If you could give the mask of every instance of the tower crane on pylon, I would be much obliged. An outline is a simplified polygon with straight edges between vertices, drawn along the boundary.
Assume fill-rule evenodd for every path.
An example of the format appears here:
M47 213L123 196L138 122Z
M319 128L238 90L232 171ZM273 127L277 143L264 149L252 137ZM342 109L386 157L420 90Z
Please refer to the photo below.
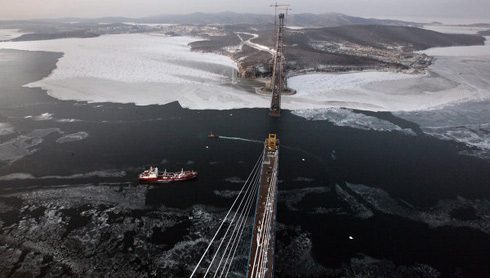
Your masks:
M277 23L277 11L279 10L285 13L287 17L288 11L292 10L289 7L291 6L288 4L280 4L276 2L275 3L270 5L269 7L274 7L275 9L274 20L274 24L276 27Z

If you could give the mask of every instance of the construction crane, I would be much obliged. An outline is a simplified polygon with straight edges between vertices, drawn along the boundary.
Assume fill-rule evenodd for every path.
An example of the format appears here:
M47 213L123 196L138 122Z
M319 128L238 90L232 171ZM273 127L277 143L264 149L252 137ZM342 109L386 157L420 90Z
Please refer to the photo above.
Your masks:
M275 3L270 5L270 7L274 7L275 9L274 21L274 25L277 25L277 14L278 10L285 12L286 16L287 16L288 11L292 10L289 7L291 6L288 4L280 4L276 2Z

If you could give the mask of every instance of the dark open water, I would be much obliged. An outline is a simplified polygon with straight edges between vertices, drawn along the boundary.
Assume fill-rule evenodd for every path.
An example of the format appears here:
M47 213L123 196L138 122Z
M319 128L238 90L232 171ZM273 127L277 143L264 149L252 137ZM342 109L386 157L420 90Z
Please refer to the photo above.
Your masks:
M225 182L230 176L245 179L261 151L262 144L236 140L211 140L206 137L210 130L223 135L263 141L269 131L277 133L282 143L279 176L280 201L277 213L278 220L276 271L277 276L347 276L353 273L366 273L356 268L353 258L373 258L382 265L374 268L374 276L423 276L431 271L414 271L415 266L426 265L447 277L489 277L490 235L482 230L466 226L444 225L433 227L400 213L381 211L351 190L347 184L359 184L384 190L395 200L403 199L413 210L427 211L437 207L440 200L473 199L490 200L490 162L459 154L463 146L421 135L409 136L401 133L368 131L337 127L325 121L308 121L284 111L280 119L269 119L266 109L245 109L226 111L200 111L183 109L176 103L160 106L137 107L131 104L89 103L53 99L40 89L22 89L21 85L40 79L50 73L61 54L32 52L2 51L12 58L8 61L0 61L0 122L12 123L17 133L0 137L0 145L36 129L58 128L66 134L83 131L90 134L85 140L63 144L55 143L61 135L55 132L43 137L43 142L31 148L37 151L12 163L0 161L0 176L16 173L28 173L36 177L51 176L67 176L107 169L127 172L123 177L94 177L63 179L0 180L0 201L19 209L26 204L16 194L61 186L111 183L137 186L135 177L142 168L153 165L172 170L189 167L200 172L199 179L191 182L150 188L144 194L145 209L133 212L133 218L151 214L161 207L185 210L199 203L225 212L232 200L215 195L215 190L236 190L241 185ZM183 221L170 228L147 230L147 242L163 245L162 250L170 250L187 235L190 223ZM25 215L15 210L1 213L0 245L11 247L24 240L15 233L16 225ZM356 217L348 201L337 194L337 185L375 214L368 218ZM73 230L82 229L91 219L78 216L84 208L71 212ZM452 214L453 218L477 217L473 208L457 208ZM166 269L165 276L184 276L189 273L185 266ZM117 250L127 251L137 234L129 227L124 233L124 240L130 244ZM22 270L22 262L3 267L4 274ZM52 120L36 121L25 116L52 113ZM134 271L141 274L157 273L151 263ZM311 255L301 270L293 261L304 259L306 253ZM48 264L42 270L45 274L56 269ZM81 121L61 123L58 119L76 119ZM295 203L295 194L304 195ZM324 188L310 193L308 188ZM309 240L296 244L304 236ZM65 270L64 274L77 272ZM0 249L5 256L7 249ZM73 248L73 254L81 251Z

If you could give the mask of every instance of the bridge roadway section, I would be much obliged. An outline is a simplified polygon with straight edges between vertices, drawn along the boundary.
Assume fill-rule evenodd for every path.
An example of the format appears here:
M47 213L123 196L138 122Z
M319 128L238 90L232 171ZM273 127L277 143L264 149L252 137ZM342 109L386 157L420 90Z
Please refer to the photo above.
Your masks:
M275 240L275 225L277 198L277 180L279 152L279 141L274 134L270 134L266 140L264 146L265 150L261 170L260 187L258 192L254 228L251 244L250 254L248 266L247 277L251 278L262 277L273 277L273 272Z

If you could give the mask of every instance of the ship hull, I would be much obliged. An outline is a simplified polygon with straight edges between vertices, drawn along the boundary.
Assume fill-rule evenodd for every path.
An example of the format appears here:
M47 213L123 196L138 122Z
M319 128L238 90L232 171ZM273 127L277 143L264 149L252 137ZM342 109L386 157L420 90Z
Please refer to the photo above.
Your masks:
M178 177L158 176L160 177L154 178L139 178L139 182L142 183L150 184L157 183L168 183L186 181L194 179L196 179L198 175L196 171L191 173L187 173L182 176Z

